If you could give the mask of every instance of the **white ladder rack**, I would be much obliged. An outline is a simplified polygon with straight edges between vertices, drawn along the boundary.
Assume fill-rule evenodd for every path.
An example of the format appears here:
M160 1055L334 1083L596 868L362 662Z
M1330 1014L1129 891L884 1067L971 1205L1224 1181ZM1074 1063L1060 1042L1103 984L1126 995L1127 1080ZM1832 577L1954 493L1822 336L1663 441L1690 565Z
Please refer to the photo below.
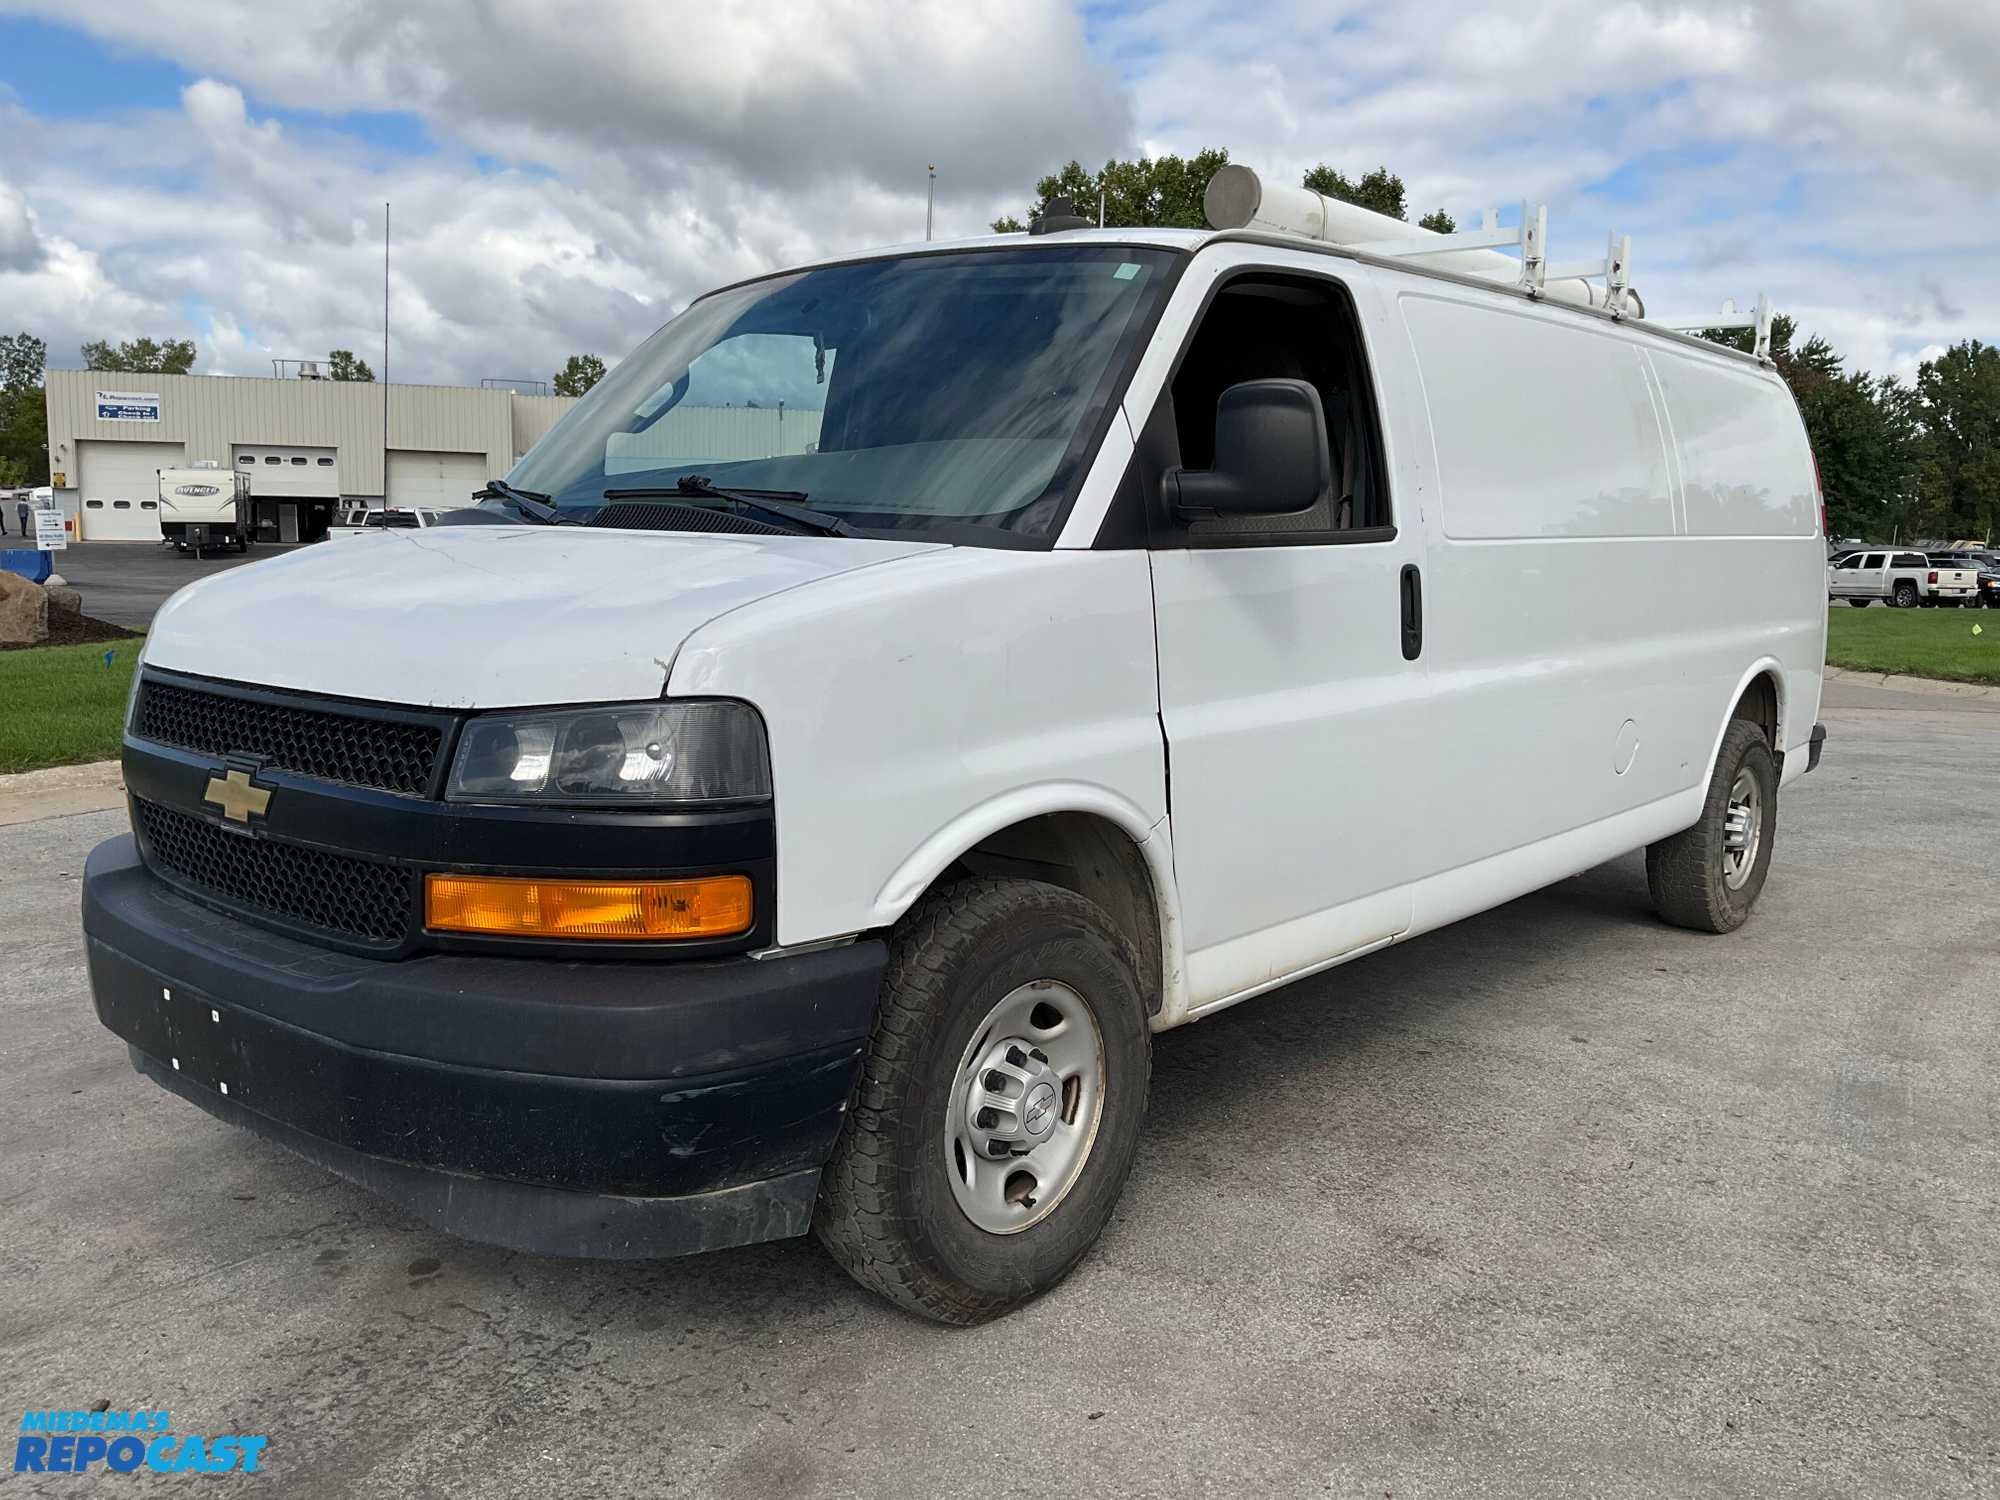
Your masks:
M1630 279L1630 236L1611 235L1604 259L1550 264L1546 257L1548 207L1523 203L1517 226L1500 228L1497 208L1486 208L1480 229L1364 242L1348 246L1355 251L1388 258L1437 254L1468 250L1518 247L1521 254L1520 286L1531 296L1541 297L1549 280L1605 280L1607 309L1615 317L1625 316Z
M1429 256L1467 250L1518 248L1522 257L1518 285L1531 297L1542 297L1549 280L1602 280L1605 285L1605 308L1615 319L1628 316L1631 256L1631 236L1611 233L1603 260L1550 263L1546 257L1548 211L1545 205L1523 204L1517 226L1501 228L1496 208L1485 209L1481 228L1450 233L1406 236L1350 244L1347 249L1383 258ZM1718 315L1671 320L1641 316L1645 322L1673 331L1694 332L1710 329L1755 329L1754 355L1760 362L1770 362L1771 305L1768 297L1760 297L1754 315L1736 314L1733 301Z
M1770 363L1773 308L1768 296L1760 295L1754 312L1749 314L1738 313L1733 300L1724 302L1721 313L1651 320L1661 327L1674 331L1698 334L1710 329L1736 329L1755 330L1753 354L1761 362Z

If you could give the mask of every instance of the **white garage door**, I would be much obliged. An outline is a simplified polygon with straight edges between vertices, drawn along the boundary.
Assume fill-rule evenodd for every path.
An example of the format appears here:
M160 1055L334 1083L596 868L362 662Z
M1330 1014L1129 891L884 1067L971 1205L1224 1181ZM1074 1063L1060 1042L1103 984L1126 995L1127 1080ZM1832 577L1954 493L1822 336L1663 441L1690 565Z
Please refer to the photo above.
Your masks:
M231 456L238 471L251 479L253 497L335 499L341 494L336 449L329 447L310 447L258 444L237 444Z
M185 443L88 440L78 442L79 482L82 497L81 536L84 540L160 541L157 470L185 464Z
M400 508L421 507L458 508L470 505L472 493L487 483L486 456L482 453L394 450L388 452L387 505Z

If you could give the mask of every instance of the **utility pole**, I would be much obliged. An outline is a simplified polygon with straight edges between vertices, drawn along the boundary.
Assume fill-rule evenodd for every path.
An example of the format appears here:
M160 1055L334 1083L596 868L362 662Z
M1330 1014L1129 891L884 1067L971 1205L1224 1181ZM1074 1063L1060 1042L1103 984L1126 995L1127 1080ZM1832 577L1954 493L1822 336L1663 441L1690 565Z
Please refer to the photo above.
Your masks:
M382 462L383 504L386 509L389 501L387 479L389 455L389 359L390 337L390 290L389 267L390 243L390 204L385 201L384 230L384 270L382 384Z
M928 170L926 221L925 239L928 243L933 237L935 186L937 170L935 164L929 164Z

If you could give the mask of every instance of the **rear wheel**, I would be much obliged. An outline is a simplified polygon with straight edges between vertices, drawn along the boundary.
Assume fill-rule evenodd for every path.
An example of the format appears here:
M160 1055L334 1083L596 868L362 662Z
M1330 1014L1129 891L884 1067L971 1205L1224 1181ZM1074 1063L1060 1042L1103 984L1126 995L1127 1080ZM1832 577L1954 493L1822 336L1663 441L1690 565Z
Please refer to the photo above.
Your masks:
M1914 607L1920 602L1917 588L1913 581L1905 580L1895 584L1893 599L1895 607L1902 608Z
M1656 910L1665 921L1694 930L1721 933L1734 930L1747 919L1767 876L1775 840L1778 784L1777 763L1759 725L1733 719L1724 737L1699 821L1692 827L1648 847L1646 861L1649 888Z
M1099 907L1067 890L1033 881L975 879L936 890L898 925L863 1080L823 1182L813 1228L825 1247L858 1281L917 1314L948 1323L976 1324L1059 1283L1095 1242L1122 1190L1136 1147L1150 1073L1150 1035L1135 952Z

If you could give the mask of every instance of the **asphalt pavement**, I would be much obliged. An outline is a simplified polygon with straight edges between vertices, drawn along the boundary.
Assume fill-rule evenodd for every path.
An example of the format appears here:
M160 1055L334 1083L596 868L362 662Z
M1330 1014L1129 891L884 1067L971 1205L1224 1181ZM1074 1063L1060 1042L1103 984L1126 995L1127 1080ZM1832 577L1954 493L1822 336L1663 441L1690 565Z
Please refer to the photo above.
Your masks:
M1848 684L1829 689L1826 762L1784 795L1773 873L1752 922L1721 939L1669 929L1650 916L1638 855L1158 1039L1152 1109L1134 1177L1103 1243L1066 1285L1023 1311L975 1331L948 1331L903 1316L853 1286L809 1240L655 1264L572 1263L503 1253L442 1237L278 1149L224 1127L138 1077L90 1011L76 922L77 878L87 848L123 827L116 812L0 827L0 1147L7 1169L0 1229L0 1409L161 1407L181 1430L269 1434L262 1483L287 1496L1230 1494L1382 1496L1993 1495L2000 1490L2000 704ZM12 1476L17 1494L71 1495L91 1488L70 1476ZM127 1492L200 1482L140 1474L100 1484Z
M156 543L100 542L73 543L53 556L53 569L82 594L84 614L131 630L147 630L156 611L176 590L199 578L296 550L296 544L256 544L246 555L214 550L198 558Z

